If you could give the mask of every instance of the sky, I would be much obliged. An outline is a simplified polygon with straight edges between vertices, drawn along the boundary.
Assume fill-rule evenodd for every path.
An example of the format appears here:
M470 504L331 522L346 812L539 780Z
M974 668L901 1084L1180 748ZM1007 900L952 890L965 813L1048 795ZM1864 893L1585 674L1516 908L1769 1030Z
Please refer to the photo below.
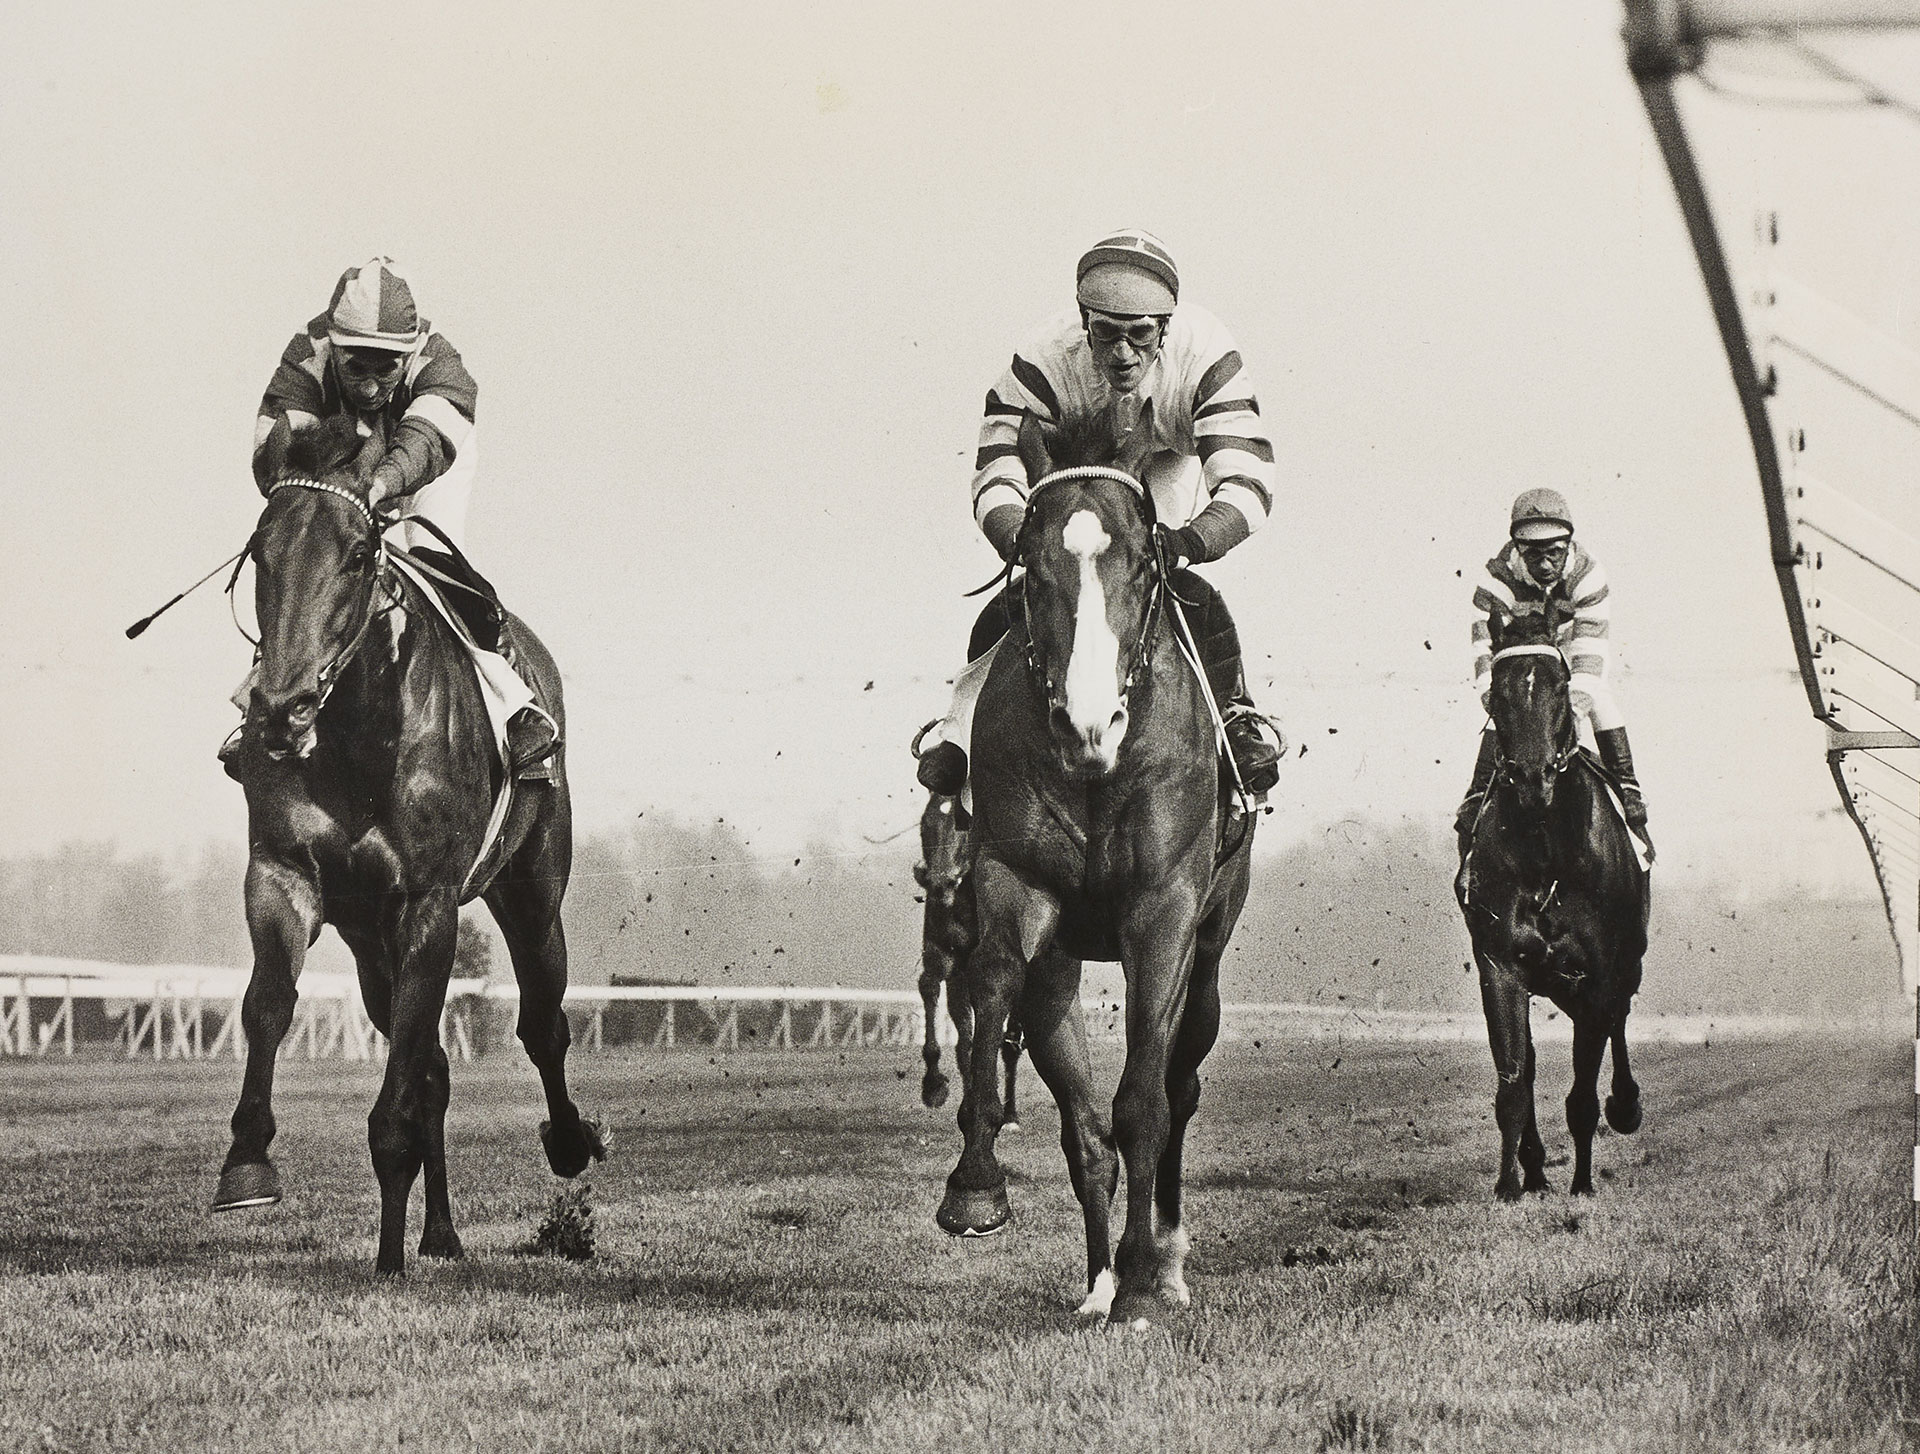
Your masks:
M0 685L15 768L0 804L0 854L85 838L162 851L245 837L244 801L214 761L249 652L210 585L130 643L122 630L241 546L259 506L247 464L256 404L280 351L349 265L391 254L480 382L481 469L467 529L473 559L550 644L566 676L577 822L615 830L644 812L731 822L773 863L803 843L860 854L917 815L908 738L942 710L993 555L972 525L967 493L980 400L1020 338L1070 300L1076 255L1113 226L1147 226L1170 244L1190 296L1234 332L1278 444L1273 522L1209 572L1238 616L1255 693L1298 744L1261 832L1269 850L1350 819L1446 821L1464 788L1482 715L1469 689L1469 591L1522 488L1560 488L1613 581L1620 687L1665 872L1758 892L1873 893L1867 857L1838 803L1793 661L1746 437L1683 226L1623 58L1615 3L1215 4L1184 26L1166 5L608 5L402 4L71 6L14 11L0 63L0 478L9 520ZM1920 131L1900 118L1755 107L1691 88L1687 101L1736 236L1756 196L1785 197L1805 267L1864 317L1918 347L1911 217L1860 204L1908 192ZM1858 57L1920 77L1920 53L1897 45Z

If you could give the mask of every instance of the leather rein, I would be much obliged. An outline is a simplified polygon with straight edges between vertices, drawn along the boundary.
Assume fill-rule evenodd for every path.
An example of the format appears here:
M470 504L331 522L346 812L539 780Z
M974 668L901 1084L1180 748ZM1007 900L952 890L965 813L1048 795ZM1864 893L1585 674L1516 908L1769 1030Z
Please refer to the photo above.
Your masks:
M1530 643L1503 648L1492 656L1490 665L1496 665L1504 660L1525 656L1546 656L1558 659L1571 675L1571 668L1564 653L1558 646L1542 643ZM1577 723L1547 765L1556 776L1564 773L1579 754L1579 734ZM1498 779L1511 782L1510 765L1503 753L1496 770Z
M1152 498L1138 479L1122 470L1098 466L1078 466L1051 472L1035 483L1029 494L1021 529L1023 534L1039 494L1050 485L1078 480L1105 479L1127 484L1145 504L1151 550L1154 561L1153 579L1139 633L1134 642L1119 695L1122 708L1126 708L1141 666L1146 663L1165 594L1170 590L1167 566L1154 525ZM1029 569L1021 582L1022 610L1028 621L1022 650L1030 676L1042 685L1049 707L1059 706L1055 682L1035 648L1031 624L1031 605L1026 593L1033 574Z
M344 487L305 477L291 476L274 483L266 492L268 500L283 489L298 488L328 494L347 501L365 522L377 557L375 586L384 585L388 579L388 565L391 549L384 537L384 530L392 521L383 521L359 494ZM370 589L365 612L358 628L346 645L316 674L319 705L324 706L341 672L359 649L382 610L376 603L375 592ZM257 544L258 533L249 544L249 554ZM389 607L398 603L389 591Z

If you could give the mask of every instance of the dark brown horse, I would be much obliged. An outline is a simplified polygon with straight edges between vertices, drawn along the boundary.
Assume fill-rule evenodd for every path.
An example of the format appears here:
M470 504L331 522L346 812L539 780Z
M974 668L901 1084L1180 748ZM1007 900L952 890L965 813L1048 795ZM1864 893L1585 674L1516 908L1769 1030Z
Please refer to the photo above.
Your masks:
M1017 1007L1033 1063L1061 1107L1062 1142L1085 1223L1088 1296L1079 1311L1127 1322L1189 1300L1183 1277L1182 1155L1185 1130L1199 1099L1198 1067L1216 1039L1219 1017L1218 965L1247 893L1252 817L1229 830L1214 729L1197 672L1178 646L1169 572L1155 537L1151 499L1134 478L1150 425L1132 432L1140 446L1120 457L1097 430L1065 438L1029 420L1020 440L1033 490L1018 542L1023 612L991 666L973 723L974 877L980 943L963 977L977 1042L993 1042ZM1003 1115L992 1057L972 1058L958 1117L965 1144L936 1218L951 1234L997 1231L1011 1216L1005 1180L993 1148ZM1120 960L1126 979L1126 1055L1109 1125L1093 1089L1080 991L1079 959ZM1123 1158L1127 1176L1127 1214L1115 1256L1108 1217ZM1106 458L1117 467L1054 470Z
M945 1105L949 1089L947 1077L941 1072L937 1014L942 985L951 985L969 959L978 940L971 880L971 836L957 798L931 793L920 821L922 857L914 872L923 896L922 967L917 984L924 1008L922 1101L929 1108ZM1018 1131L1017 1070L1023 1042L1016 1022L1010 1022L1000 1050L1005 1072L1003 1132ZM955 1064L964 1068L972 1053L972 1015L963 997L951 990L948 999L949 1017L956 1030Z
M465 648L415 584L393 566L365 490L381 442L357 440L350 420L293 433L282 423L266 443L268 497L254 541L260 656L239 768L249 807L250 857L244 892L255 963L241 1013L249 1053L215 1210L276 1203L281 1183L267 1153L276 1128L271 1102L275 1057L293 1016L298 972L323 924L332 924L354 954L367 1014L391 1043L383 1085L367 1123L381 1199L378 1270L402 1273L407 1205L416 1176L425 1169L424 1256L461 1256L450 1210L443 1143L450 1070L438 1036L462 901L483 896L507 943L522 996L518 1033L543 1080L550 1119L541 1129L552 1170L571 1178L605 1150L568 1095L564 1067L570 1032L562 1006L568 967L559 911L572 857L570 802L562 765L548 782L518 782L498 848L475 874L499 776L488 715ZM558 671L546 649L522 622L509 618L511 640L557 722L562 714Z
M1456 893L1471 936L1498 1083L1494 1107L1501 1137L1501 1164L1495 1192L1506 1201L1550 1189L1534 1108L1535 1055L1529 1026L1530 996L1546 995L1574 1025L1574 1076L1565 1111L1575 1150L1572 1193L1592 1194L1592 1141L1601 1114L1595 1084L1609 1041L1613 1050L1612 1090L1605 1103L1606 1121L1617 1131L1630 1134L1642 1123L1641 1093L1630 1072L1625 1030L1647 943L1650 883L1637 862L1627 827L1609 798L1602 768L1578 747L1578 729L1570 701L1568 668L1547 627L1520 622L1494 642L1490 709L1499 745L1500 766L1456 882Z

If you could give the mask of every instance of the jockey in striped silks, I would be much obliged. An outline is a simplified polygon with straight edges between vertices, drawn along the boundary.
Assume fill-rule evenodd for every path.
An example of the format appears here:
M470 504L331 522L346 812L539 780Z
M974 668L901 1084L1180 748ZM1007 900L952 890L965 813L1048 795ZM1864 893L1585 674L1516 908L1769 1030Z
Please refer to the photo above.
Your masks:
M1609 583L1601 563L1574 541L1571 512L1564 497L1552 489L1538 488L1522 492L1512 506L1509 544L1488 562L1474 592L1472 630L1475 688L1485 707L1491 683L1493 641L1507 622L1519 617L1549 615L1570 672L1569 689L1576 718L1590 723L1599 755L1618 786L1628 823L1646 840L1646 809L1635 772L1623 717L1607 679L1611 659ZM1497 767L1497 743L1491 726L1483 731L1470 788L1455 820L1463 857L1468 848L1474 824Z
M1057 426L1107 413L1121 442L1148 416L1153 436L1141 470L1174 565L1218 560L1268 519L1274 486L1274 453L1248 370L1226 328L1208 312L1179 298L1179 273L1164 245L1144 231L1119 231L1098 241L1077 262L1075 307L1049 320L1018 351L987 395L971 492L976 523L1003 559L1012 557L1031 485L1017 447L1021 423L1030 414ZM1215 587L1189 570L1177 569L1174 584L1197 644L1242 782L1254 795L1267 792L1278 780L1279 749L1266 738L1246 688L1237 631ZM967 730L985 671L962 672L941 741L921 756L918 780L933 792L957 794L967 779ZM970 640L969 661L977 664L1006 631L1010 595L1004 589L981 613Z

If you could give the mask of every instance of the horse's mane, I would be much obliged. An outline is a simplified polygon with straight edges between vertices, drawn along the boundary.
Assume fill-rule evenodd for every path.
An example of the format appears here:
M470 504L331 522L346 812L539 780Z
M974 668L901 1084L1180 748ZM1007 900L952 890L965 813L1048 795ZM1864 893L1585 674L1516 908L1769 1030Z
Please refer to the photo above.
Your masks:
M1119 456L1120 442L1114 434L1112 417L1104 410L1077 418L1070 418L1059 425L1044 431L1055 468L1109 465Z
M1497 623L1493 635L1493 645L1496 650L1525 645L1557 645L1557 633L1553 624L1544 613L1538 614L1530 613L1508 617Z

